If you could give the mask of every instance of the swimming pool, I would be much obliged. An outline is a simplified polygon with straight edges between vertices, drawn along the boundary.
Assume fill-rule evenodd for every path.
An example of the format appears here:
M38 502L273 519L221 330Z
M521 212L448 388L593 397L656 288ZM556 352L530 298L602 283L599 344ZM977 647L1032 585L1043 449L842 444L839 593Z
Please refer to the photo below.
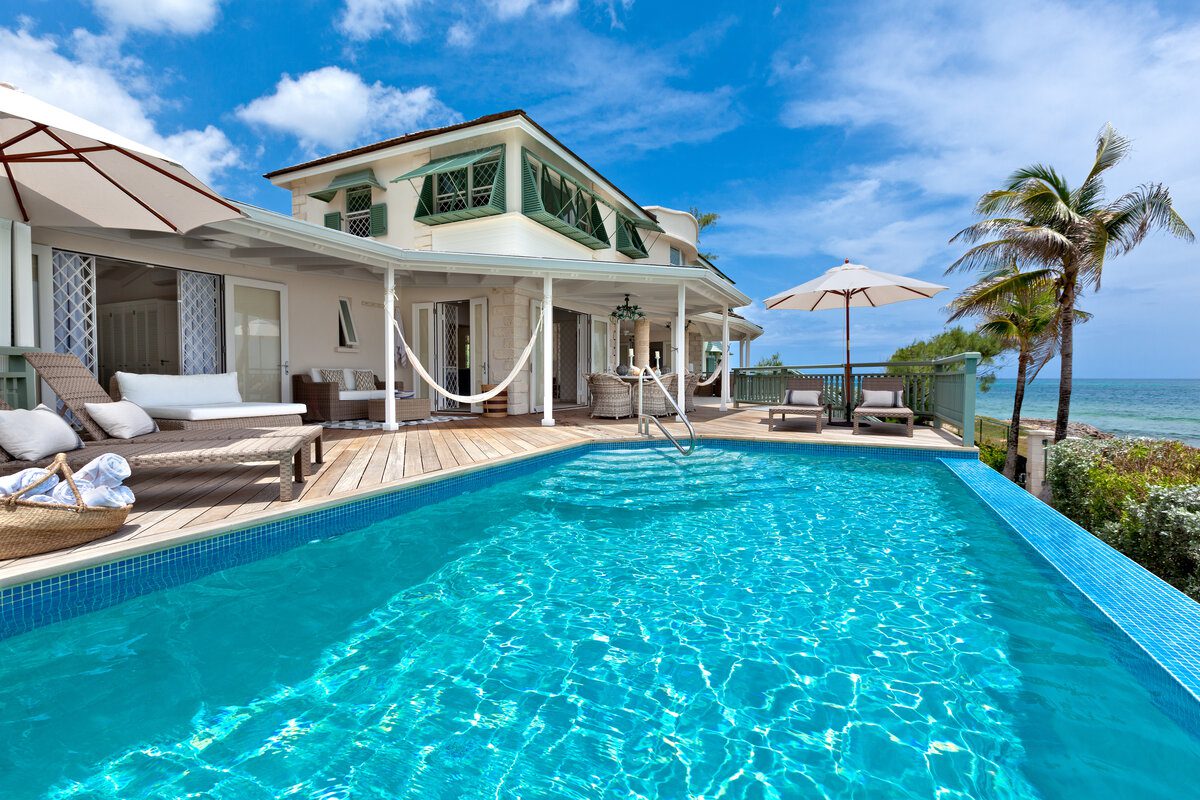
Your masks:
M379 522L247 563L0 641L0 797L131 797L543 797L1179 797L1191 795L1200 777L1195 701L936 460L891 460L759 447L707 445L687 459L661 449L596 449L543 464Z

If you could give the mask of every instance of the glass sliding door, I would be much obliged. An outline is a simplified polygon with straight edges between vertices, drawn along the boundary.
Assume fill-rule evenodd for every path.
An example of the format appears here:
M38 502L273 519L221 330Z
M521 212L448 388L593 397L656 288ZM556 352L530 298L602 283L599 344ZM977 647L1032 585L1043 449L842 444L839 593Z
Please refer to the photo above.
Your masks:
M225 279L226 323L226 369L238 373L238 384L244 401L251 402L277 402L291 400L288 356L287 287L282 284L232 277Z

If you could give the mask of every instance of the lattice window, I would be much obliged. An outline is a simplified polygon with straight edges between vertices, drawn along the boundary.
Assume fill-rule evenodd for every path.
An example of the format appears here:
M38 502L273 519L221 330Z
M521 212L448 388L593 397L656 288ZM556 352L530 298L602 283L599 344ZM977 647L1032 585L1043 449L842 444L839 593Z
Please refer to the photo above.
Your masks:
M96 261L94 256L64 251L55 250L52 257L53 343L55 352L75 354L95 375L97 368L96 279Z
M435 201L435 213L442 213L465 210L468 206L468 179L467 168L434 174L437 189Z
M187 271L179 271L178 276L180 355L180 374L210 374L223 372L221 277L217 275Z
M491 203L493 187L500 164L499 156L492 160L476 163L470 167L470 195L471 207L476 208L486 206Z
M346 189L346 202L345 231L353 235L366 238L371 236L371 223L370 216L372 201L372 191L370 186Z

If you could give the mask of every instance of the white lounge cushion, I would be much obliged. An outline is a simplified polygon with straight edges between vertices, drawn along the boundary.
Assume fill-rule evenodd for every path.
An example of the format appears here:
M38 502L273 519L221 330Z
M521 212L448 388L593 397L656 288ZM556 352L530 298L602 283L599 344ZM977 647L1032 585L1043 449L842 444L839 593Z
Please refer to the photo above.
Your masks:
M16 460L33 461L44 459L61 452L68 452L84 447L80 437L62 417L44 405L38 405L34 410L0 410L0 446Z
M189 375L164 375L117 372L116 377L121 398L135 403L143 408L184 404L199 405L242 402L236 373Z
M157 431L158 427L151 417L138 405L127 399L116 402L104 403L85 403L85 409L95 422L112 438L127 439Z
M871 390L867 389L862 391L863 397L862 405L871 408L888 408L899 407L903 405L902 396L902 392L887 390Z
M387 395L386 389L373 389L371 390L346 390L339 392L339 399L343 401L356 401L384 399Z
M786 391L785 403L789 405L804 406L821 406L822 390L810 390L790 389Z
M148 406L143 408L152 418L194 421L228 419L248 417L259 417L283 415L301 415L307 413L307 405L299 403L224 403L181 405Z

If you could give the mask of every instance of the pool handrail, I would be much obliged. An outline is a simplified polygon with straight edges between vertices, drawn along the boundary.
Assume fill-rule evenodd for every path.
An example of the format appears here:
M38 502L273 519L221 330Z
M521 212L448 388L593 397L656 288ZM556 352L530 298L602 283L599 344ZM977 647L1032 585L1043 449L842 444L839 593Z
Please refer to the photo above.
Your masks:
M653 370L645 367L638 377L638 423L639 435L650 437L649 422L653 422L682 455L688 456L695 450L697 437L694 427L684 412ZM689 443L686 449L681 445L676 437L655 417L644 413L643 404L645 378L647 374L651 377L676 413L677 418L683 421L689 432Z

